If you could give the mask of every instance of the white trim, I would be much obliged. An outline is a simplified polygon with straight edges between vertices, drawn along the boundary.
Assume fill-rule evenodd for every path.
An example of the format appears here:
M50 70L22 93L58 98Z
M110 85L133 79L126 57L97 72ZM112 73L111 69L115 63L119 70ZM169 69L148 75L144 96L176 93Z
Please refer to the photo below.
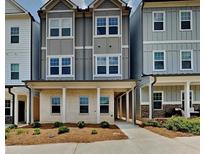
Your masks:
M193 69L193 50L191 49L187 49L185 50L180 50L180 71L194 70ZM183 69L182 66L182 52L191 52L191 68L189 69Z
M86 47L80 46L75 46L75 49L79 49L80 50L85 48L86 49L93 49L93 46L84 46Z
M156 72L162 71L166 71L166 51L164 50L153 50L153 71L158 71ZM164 69L155 69L155 60L154 56L156 52L163 52L164 54L164 61L163 59L164 65Z
M164 41L143 41L143 44L165 44L168 43L166 44L171 43L200 43L200 40L166 40Z
M180 25L179 30L182 31L192 31L192 10L179 10L179 27ZM184 12L190 12L190 29L181 29L181 13Z
M4 101L9 101L10 107L6 107L6 102L5 103L5 109L9 109L10 111L10 115L6 115L6 114L5 112L5 116L12 116L12 100L8 99L4 99L6 100Z
M120 47L121 52L120 65L120 73L123 74L123 68L122 70L123 66L122 64L123 62L123 58L122 54L123 56L122 51L122 43L123 45L122 37L121 37L120 36L121 45L121 49ZM120 35L122 36L122 19L123 19L122 14L122 10L120 10ZM130 71L128 67L128 77L129 75L129 71ZM121 76L121 80L123 78L122 74ZM119 28L119 24L118 22L118 26ZM118 21L119 23L119 18ZM119 31L119 30L118 29L118 31ZM128 53L128 55L129 55L129 54Z
M165 11L153 11L152 14L152 31L155 32L162 32L166 31L166 15ZM154 14L157 13L163 13L163 30L155 30L154 27L154 21L155 23L154 18Z
M58 36L50 37L50 36L46 38L50 40L55 39L74 39L74 37L72 36L62 36L56 37Z
M129 45L122 45L122 48L129 48Z
M122 37L120 34L118 35L94 35L94 38L103 38L116 37Z
M99 9L94 9L94 11L111 11L120 10L120 8L103 8Z
M51 13L59 13L70 12L74 12L74 10L50 10L46 12Z
M153 110L163 110L163 106L164 102L163 104L164 100L164 91L153 91L153 96L155 92L156 93L161 93L162 95L162 100L161 109L154 109L154 96L153 99Z
M194 94L193 90L190 90L191 94L192 94L192 98L191 103L192 101L191 107L193 107L193 102ZM181 106L182 108L182 93L184 93L184 90L181 90L181 96L180 97L181 101L180 99L181 103L180 102ZM184 95L184 101L183 99L184 103L187 103L185 101L185 93ZM189 100L190 102L190 99ZM184 104L184 105L185 105L186 104Z
M41 47L41 50L46 50L48 48L46 47Z
M45 69L46 73L46 81L47 79L48 73L47 69L48 65L47 67L48 62L47 57L48 54L47 51L48 53L47 48L47 44L48 40L46 39L46 60L45 59L46 63L46 71ZM47 24L48 20L48 14L46 11L46 38L48 37L48 22ZM42 69L41 68L41 70L42 70ZM42 72L41 71L41 73L42 73Z
M76 54L75 50L74 46L75 48L75 12L73 12L73 18L72 22L73 20L72 25L72 29L73 43L73 53L74 57L72 61L73 72L72 73L74 76L74 81L76 78L76 74L75 70L76 66L76 64L75 60L76 62L75 58L75 54Z

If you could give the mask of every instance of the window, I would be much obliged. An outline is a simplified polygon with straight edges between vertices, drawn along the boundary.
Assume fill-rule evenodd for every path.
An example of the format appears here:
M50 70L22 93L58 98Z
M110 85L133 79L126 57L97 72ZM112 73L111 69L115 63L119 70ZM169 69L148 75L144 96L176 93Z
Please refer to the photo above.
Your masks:
M71 63L72 65L71 57L50 57L50 75L59 75L57 76L64 75L70 75L72 74Z
M89 113L89 104L88 106L89 102L88 97L84 96L83 96L81 97L80 98L80 113Z
M165 29L165 12L157 11L159 12L153 12L153 30L156 31L164 31Z
M51 99L52 103L51 101L52 105L52 111L50 112L55 113L60 113L61 112L60 109L60 97L52 97Z
M19 64L11 64L11 80L19 80Z
M182 91L181 94L182 108L184 111L185 98L184 91ZM192 106L192 101L193 95L193 91L191 89L190 94L190 109Z
M119 75L119 67L120 69L119 61L119 57L121 56L97 56L96 60L97 62L96 68L97 70L96 69L97 74L102 75Z
M55 19L50 19L50 36L53 37L58 37L63 36L61 37L71 36L72 34L72 19L70 18L57 18Z
M163 97L162 99L163 95L162 97L162 92L154 92L153 95L153 108L156 109L162 109L162 105Z
M163 70L161 71L165 70L165 52L163 51L154 51L154 56L153 54L154 58L154 70L156 71L158 71Z
M192 11L190 10L183 10L185 11L180 11L180 30L191 30L192 28Z
M19 27L11 27L11 43L19 43Z
M192 69L192 51L181 51L180 57L181 59L181 69L184 70L188 70Z
M119 17L97 17L96 20L96 35L118 35L119 25Z
M109 113L109 97L102 96L101 98L100 96L100 113Z
M5 100L5 114L6 116L10 116L11 114L11 105L10 100Z

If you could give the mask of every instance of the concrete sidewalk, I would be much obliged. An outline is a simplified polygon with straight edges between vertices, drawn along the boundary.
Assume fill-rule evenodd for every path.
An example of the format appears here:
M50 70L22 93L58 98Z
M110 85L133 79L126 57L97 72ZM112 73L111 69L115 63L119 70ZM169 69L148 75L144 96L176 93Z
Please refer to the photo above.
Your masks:
M192 137L180 138L170 139L153 133L145 129L129 124L122 122L115 123L120 127L122 131L128 135L129 139L127 140L108 141L89 143L74 143L52 144L41 145L19 146L6 146L6 154L55 154L59 153L64 154L136 154L174 154L199 154L200 152L199 143L200 137Z

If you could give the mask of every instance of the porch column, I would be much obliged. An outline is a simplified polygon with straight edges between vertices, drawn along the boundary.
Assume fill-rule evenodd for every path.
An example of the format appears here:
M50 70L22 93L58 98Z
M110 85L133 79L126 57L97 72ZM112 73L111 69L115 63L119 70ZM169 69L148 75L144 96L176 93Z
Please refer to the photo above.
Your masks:
M185 86L184 90L185 88L184 92L185 102L184 104L185 108L185 116L189 118L190 116L190 82L186 82Z
M14 106L15 113L14 124L18 125L18 96L15 92L15 108Z
M135 91L136 90L132 89L132 123L135 124L135 115L136 117L135 112Z
M97 106L96 113L97 119L97 123L100 123L100 88L97 88Z
M33 106L34 104L34 90L31 90L31 105L30 109L31 115L31 123L35 122L34 121L34 110L33 112L34 108Z
M66 115L66 88L62 88L62 122L65 123L66 119L65 121Z
M129 122L129 92L126 92L126 121Z
M28 92L27 96L26 109L27 107L26 112L27 116L26 114L27 119L26 117L26 123L29 124L29 110L30 106L29 102L30 104L29 100L30 101L29 97L29 93Z
M149 88L149 119L152 119L152 88L150 83Z
M122 119L122 96L120 96L120 103L119 101L120 105L120 119Z

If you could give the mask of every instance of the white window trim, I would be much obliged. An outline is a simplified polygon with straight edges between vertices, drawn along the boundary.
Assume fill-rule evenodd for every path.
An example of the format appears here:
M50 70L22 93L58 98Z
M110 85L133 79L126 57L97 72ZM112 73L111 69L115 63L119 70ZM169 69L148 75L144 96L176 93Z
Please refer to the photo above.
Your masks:
M192 10L179 10L179 27L180 31L192 31ZM190 29L181 29L181 13L184 12L190 12Z
M12 105L11 100L6 99L6 101L10 101L10 107L6 107L5 105L5 109L10 109L10 115L6 115L5 113L5 116L12 116Z
M162 71L166 71L166 51L164 50L153 50L153 71L158 71L158 72ZM164 69L155 69L155 53L157 52L163 52L164 54Z
M46 38L51 39L62 39L73 38L73 20L70 16L70 18L49 18L49 36ZM71 30L71 35L69 36L62 36L62 27L63 29L62 24L62 20L65 20L63 19L67 19L71 20L71 25L70 23L71 27L69 27ZM59 27L55 27L59 29L59 36L51 36L50 34L51 26L50 28L51 22L51 20L58 20L59 22Z
M153 11L152 14L152 28L153 32L162 32L166 31L166 15L165 11ZM154 21L155 23L154 18L154 14L157 13L163 13L163 28L165 29L161 30L155 30L154 27Z
M121 76L121 68L120 70L121 66L121 55L117 54L118 55L112 54L107 55L109 54L101 54L99 55L94 55L95 57L95 73L94 77L110 77L117 76ZM109 74L109 57L118 57L118 74ZM97 57L106 57L106 74L97 74L97 65L98 67L97 62Z
M69 55L53 55L51 56L47 56L48 58L48 68L47 66L48 71L49 75L48 73L47 77L74 77L73 72L73 56ZM50 59L53 58L58 58L59 60L59 74L57 75L52 75L50 72L50 66L51 68L50 63ZM71 65L70 63L71 71L70 69L71 73L69 74L64 74L66 75L62 74L62 58L70 58L71 62L70 60Z
M153 91L153 95L154 95L154 93L161 93L162 94L162 105L161 105L161 109L154 109L154 99L153 99L153 108L154 110L163 110L163 104L165 104L163 103L164 102L164 91ZM154 98L154 97L153 97Z
M193 70L193 50L192 49L188 49L186 50L180 50L180 70L183 71ZM191 52L191 68L189 69L183 69L182 66L182 52L187 52L187 51Z
M120 20L119 16L96 16L95 19L95 33L94 37L120 37L120 28L119 30L120 26L119 24L121 23L119 23L120 21L119 18ZM97 35L97 19L99 18L105 18L106 20L106 26L105 24L106 28L106 34L104 35ZM117 18L118 20L118 34L114 35L114 34L109 35L109 18Z
M89 96L85 96L84 94L84 96L82 95L80 96L79 97L79 114L84 115L88 115L90 110L89 107ZM81 105L80 103L80 98L83 97L87 97L88 99L88 105ZM88 113L81 113L80 111L80 107L82 106L88 106Z
M60 116L62 113L62 101L61 96L57 95L53 96L51 96L50 99L50 105L51 109L50 107L50 112L52 116ZM59 97L60 99L60 113L52 113L52 105L53 107L52 102L52 98L55 97Z
M192 103L192 106L190 107L193 107L193 102L194 94L193 90L190 90L190 91L192 94L192 101L191 99ZM181 90L181 108L182 106L182 93L184 93L184 90ZM185 98L185 95L184 96ZM184 100L185 102L185 99Z
M20 79L20 64L18 63L10 63L10 80L15 81L19 81ZM12 79L11 76L12 71L11 70L11 65L13 64L18 64L19 68L19 72L18 70L19 75L19 79Z
M108 105L108 106L108 110L109 108L108 113L101 113L100 111L100 115L106 115L110 113L110 97L107 95L102 95L99 97L108 97L109 102ZM101 107L101 103L100 102L100 107ZM107 105L102 105L103 106L107 106Z

